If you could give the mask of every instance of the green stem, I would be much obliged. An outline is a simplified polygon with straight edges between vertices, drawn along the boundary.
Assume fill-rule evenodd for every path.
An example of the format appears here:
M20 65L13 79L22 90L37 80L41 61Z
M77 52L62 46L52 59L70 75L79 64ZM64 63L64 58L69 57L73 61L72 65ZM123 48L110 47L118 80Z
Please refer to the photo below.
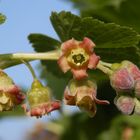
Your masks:
M101 71L110 76L113 72L112 70L107 67L106 67L99 62L97 66L97 69L101 70Z
M99 63L104 66L111 68L112 64L110 63L104 62L100 60L100 62Z
M22 60L21 60L28 68L32 75L34 80L37 79L36 74L35 76L35 72L29 62Z
M44 53L20 53L6 54L0 54L0 59L4 59L7 60L5 59L18 60L57 60L60 56L60 51L58 50L54 50L56 51L52 51Z

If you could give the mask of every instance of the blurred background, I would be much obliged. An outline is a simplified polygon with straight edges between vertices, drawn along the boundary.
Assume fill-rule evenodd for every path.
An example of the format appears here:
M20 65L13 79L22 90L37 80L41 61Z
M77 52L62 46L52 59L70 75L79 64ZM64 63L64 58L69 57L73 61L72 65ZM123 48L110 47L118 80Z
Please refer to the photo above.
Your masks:
M23 111L19 108L17 108L12 112L0 113L0 140L69 140L135 140L139 140L140 136L140 116L128 116L122 115L116 108L113 103L113 100L115 96L114 90L109 86L109 81L105 77L105 81L99 82L98 94L99 98L102 97L110 101L112 105L106 106L98 106L98 112L94 118L89 118L86 114L82 113L75 107L63 107L63 113L56 111L52 113L48 116L45 116L40 119L32 118L27 117L23 115ZM39 33L46 34L54 38L59 39L55 32L50 22L49 18L53 10L58 12L63 10L70 11L75 14L83 17L90 16L101 20L107 23L112 22L125 26L133 27L137 32L140 32L140 12L139 8L140 2L139 0L74 0L28 0L18 0L8 1L0 0L0 12L6 15L7 19L5 23L0 26L0 53L27 52L32 52L34 51L31 45L27 39L27 36L31 33ZM32 81L32 77L29 72L27 68L23 65L19 65L5 70L8 74L8 75L14 79L15 83L22 86L25 90L29 88ZM48 81L40 75L44 74L41 68L41 65L39 61L36 61L31 63L36 70L36 74L45 85ZM53 82L53 80L61 81L67 83L64 80L57 78L53 75L49 75ZM58 95L57 94L58 98L63 98Z

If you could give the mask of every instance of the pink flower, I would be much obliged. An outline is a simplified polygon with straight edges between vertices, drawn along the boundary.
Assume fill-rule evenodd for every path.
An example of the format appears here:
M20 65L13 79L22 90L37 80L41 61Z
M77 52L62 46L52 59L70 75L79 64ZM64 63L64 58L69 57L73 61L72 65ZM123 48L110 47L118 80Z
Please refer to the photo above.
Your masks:
M78 81L74 79L72 79L69 83L65 90L64 95L64 103L67 105L75 105L79 107L81 109L85 111L89 114L89 116L93 117L96 113L96 103L99 104L109 104L109 102L105 100L100 100L96 98L97 91L97 87L96 83L86 79L87 80L83 80L79 81L78 79Z
M94 49L95 45L89 38L86 37L82 40L84 41L78 41L72 38L72 39L65 42L61 45L61 49L62 53L58 61L58 63L63 72L66 73L70 69L73 74L74 78L78 80L84 78L88 76L87 71L86 73L87 68L91 69L95 69L97 64L98 64L100 57L98 56L94 53Z
M15 107L17 105L21 104L22 102L25 98L25 97L22 93L19 87L15 85L12 79L5 73L1 70L0 71L0 111L7 111L13 109L13 107Z
M26 112L27 115L31 116L42 117L42 115L49 114L51 112L60 108L60 101L52 100L51 93L50 89L48 87L44 87L38 80L35 80L32 84L32 86L28 93L28 101L29 107L26 105L25 104L22 106Z

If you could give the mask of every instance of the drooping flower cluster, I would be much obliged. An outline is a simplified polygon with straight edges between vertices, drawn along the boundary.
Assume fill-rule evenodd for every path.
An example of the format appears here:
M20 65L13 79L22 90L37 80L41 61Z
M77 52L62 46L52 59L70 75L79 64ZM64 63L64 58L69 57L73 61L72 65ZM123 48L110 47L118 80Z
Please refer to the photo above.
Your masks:
M42 115L48 114L54 110L56 110L60 108L60 102L52 99L51 91L48 87L44 87L36 78L32 84L31 89L28 91L27 96L28 101L28 105L25 105L24 103L23 107L27 114L27 115L31 116L42 117Z
M5 73L1 70L0 71L0 111L5 111L12 110L14 106L15 107L17 105L21 104L25 97L22 93L19 87L15 85L12 79Z
M140 79L140 71L137 66L132 63L133 62L127 61L123 61L119 64L114 64L113 63L112 68L114 71L112 75L110 77L112 87L116 90L117 96L114 101L117 107L122 113L127 114L129 115L133 113L140 114Z

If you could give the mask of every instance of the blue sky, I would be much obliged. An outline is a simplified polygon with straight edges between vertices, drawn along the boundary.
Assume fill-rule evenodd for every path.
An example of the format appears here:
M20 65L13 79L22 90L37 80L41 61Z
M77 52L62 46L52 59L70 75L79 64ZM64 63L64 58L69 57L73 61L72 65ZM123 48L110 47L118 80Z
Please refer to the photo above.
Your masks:
M64 2L66 1L64 0L8 0L1 0L0 3L0 13L6 14L7 18L7 19L6 23L0 26L0 54L5 53L26 52L33 52L33 50L27 39L27 35L31 33L41 33L46 34L55 38L57 38L57 36L53 29L49 19L49 17L52 11L60 11L64 10L68 11L72 11L72 13L78 14L78 11L73 9L71 3ZM39 120L31 118L7 118L8 116L4 119L0 120L0 140L19 140L20 139L20 135L23 135L28 129L30 130L33 125L36 121L46 121L50 118L46 117L42 118L44 119ZM18 85L22 85L24 87L30 87L31 81L32 83L32 78L27 68L23 65L19 65L5 70L14 80ZM40 62L33 62L32 64L35 69L36 65ZM37 75L39 75L37 71L36 70ZM55 117L55 113L53 116Z
M72 4L70 3L65 2L65 0L14 0L10 1L2 0L0 2L0 12L4 13L7 17L7 19L6 23L0 26L0 53L5 53L26 52L33 52L33 50L27 39L27 36L31 33L41 33L46 34L55 38L58 38L50 22L49 18L51 14L52 11L63 11L61 10L71 11L74 13L78 13L77 11L72 8ZM21 65L6 70L7 73L13 78L15 82L27 88L31 82L32 78L26 67ZM33 62L34 68L36 63L34 63Z

